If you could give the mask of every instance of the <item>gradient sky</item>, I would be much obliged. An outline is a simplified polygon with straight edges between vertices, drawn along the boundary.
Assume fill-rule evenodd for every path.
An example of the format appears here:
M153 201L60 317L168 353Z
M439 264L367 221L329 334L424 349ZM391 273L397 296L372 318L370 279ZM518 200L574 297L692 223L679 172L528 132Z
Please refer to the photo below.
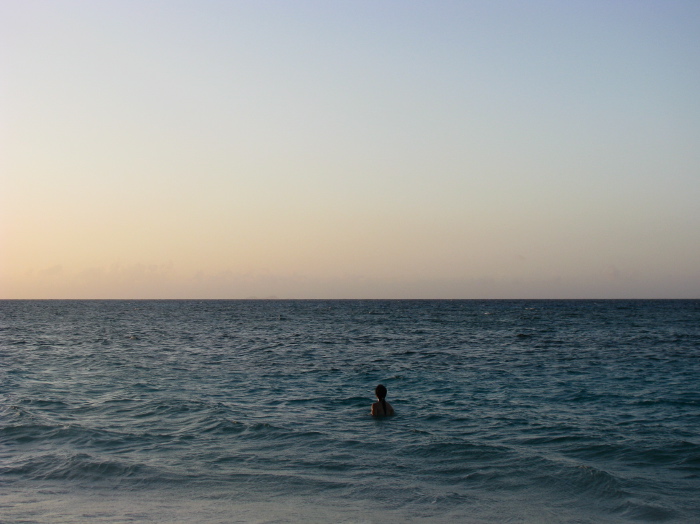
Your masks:
M0 15L0 298L700 298L700 3L696 0L402 1L1 0Z

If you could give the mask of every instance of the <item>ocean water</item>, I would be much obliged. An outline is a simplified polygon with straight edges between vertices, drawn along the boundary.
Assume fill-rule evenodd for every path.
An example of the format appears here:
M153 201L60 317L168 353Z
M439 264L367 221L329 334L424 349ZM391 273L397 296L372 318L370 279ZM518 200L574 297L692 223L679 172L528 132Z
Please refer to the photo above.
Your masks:
M0 522L383 522L700 522L700 301L0 301ZM375 420L368 415L375 385L386 384L396 417Z

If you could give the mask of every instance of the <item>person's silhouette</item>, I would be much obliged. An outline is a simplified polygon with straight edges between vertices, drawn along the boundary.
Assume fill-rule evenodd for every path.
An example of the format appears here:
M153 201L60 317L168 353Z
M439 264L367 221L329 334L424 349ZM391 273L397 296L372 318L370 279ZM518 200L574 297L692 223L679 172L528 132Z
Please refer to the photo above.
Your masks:
M371 415L375 417L382 417L394 415L394 410L392 406L385 400L387 394L387 390L384 385L380 384L375 389L375 394L378 400L378 401L372 404L371 409Z

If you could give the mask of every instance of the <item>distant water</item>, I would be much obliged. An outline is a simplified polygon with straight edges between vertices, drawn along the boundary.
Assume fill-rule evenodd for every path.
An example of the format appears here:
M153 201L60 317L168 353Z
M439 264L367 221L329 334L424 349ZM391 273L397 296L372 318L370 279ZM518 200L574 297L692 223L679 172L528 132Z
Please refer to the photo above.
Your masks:
M0 522L559 522L700 522L700 301L2 301L0 310ZM368 416L374 385L385 383L397 416L377 421Z

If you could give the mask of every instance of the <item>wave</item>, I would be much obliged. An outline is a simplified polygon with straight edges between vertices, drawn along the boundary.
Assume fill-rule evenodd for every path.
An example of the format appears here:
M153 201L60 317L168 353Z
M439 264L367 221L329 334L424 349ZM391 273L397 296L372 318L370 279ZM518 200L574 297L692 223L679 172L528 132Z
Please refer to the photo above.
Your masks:
M1 468L2 474L10 478L15 477L32 480L66 480L95 483L107 481L111 483L129 480L135 480L139 482L161 482L165 477L163 472L143 464L117 459L113 456L106 457L87 453L47 452L33 454L27 457L5 464Z

